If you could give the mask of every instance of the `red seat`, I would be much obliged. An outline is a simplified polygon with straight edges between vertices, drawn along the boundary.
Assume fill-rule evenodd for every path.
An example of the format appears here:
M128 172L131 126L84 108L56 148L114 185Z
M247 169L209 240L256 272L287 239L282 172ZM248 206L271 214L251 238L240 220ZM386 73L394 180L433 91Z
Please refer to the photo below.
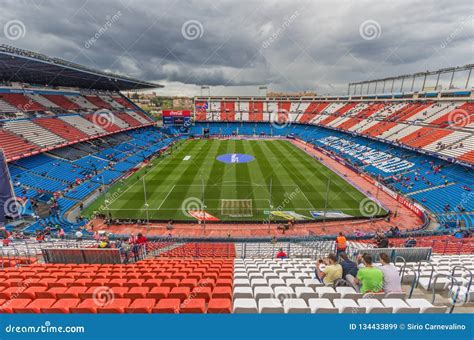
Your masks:
M70 307L70 313L96 313L98 307L97 303L95 299L85 299L85 300L75 307Z
M216 281L216 287L223 287L221 286L228 287L232 287L233 285L233 280L231 279L225 279L221 278Z
M161 299L157 304L156 306L152 308L152 313L179 313L180 307L181 302L180 299Z
M110 302L98 307L97 309L97 313L124 313L126 308L131 304L131 299L123 298L115 298L110 301Z
M232 299L232 288L231 288L227 286L222 286L220 287L215 287L212 293L212 298L225 299Z
M47 290L47 287L43 286L35 286L33 287L29 287L23 291L16 294L16 297L19 298L26 298L33 299L38 298L37 292L43 292Z
M231 313L232 303L231 304L231 299L213 298L209 301L208 306L207 313L210 314L222 313L227 314Z
M133 287L131 288L130 288L129 292L125 293L124 296L125 298L136 299L141 298L145 298L148 292L149 292L149 288L147 287Z
M190 287L188 288L192 289L196 286L197 286L198 281L197 279L193 279L185 278L187 279L183 279L179 284L180 287Z
M48 307L42 307L41 309L41 313L52 313L61 314L70 313L70 309L78 306L78 304L82 301L78 298L68 298L64 299L61 299L55 302L52 306Z
M84 293L87 291L88 287L84 286L74 286L69 288L64 292L55 294L59 300L60 299L70 299L79 298L80 294Z
M38 298L51 299L57 299L57 295L65 292L68 288L66 287L52 287L45 291L39 291L35 294Z
M137 298L139 299L135 299L129 307L125 308L125 313L151 313L151 312L153 308L156 304L156 300L152 298Z
M195 298L202 299L206 300L207 303L211 297L212 293L212 288L210 287L203 287L197 286L196 288L195 286L190 295L191 298Z
M147 298L155 298L153 299L159 300L167 297L170 291L170 288L168 287L153 287L147 294Z
M158 279L154 278L156 279L149 279L145 281L142 285L144 287L154 288L155 287L160 286L163 280L162 279Z
M173 288L172 288L168 296L168 298L176 298L181 300L182 301L183 301L188 298L189 295L191 290L190 289L189 287L175 287Z
M14 308L22 308L27 306L33 300L29 299L13 299L11 300L6 300L2 305L0 308L0 313L12 313Z
M47 308L53 305L56 301L54 298L52 299L38 299L34 300L29 304L25 307L16 307L12 308L14 314L15 313L21 314L32 313L40 313L41 308Z
M168 287L172 287L170 288L177 287L179 285L180 281L179 279L165 279L161 284L161 286Z
M206 301L207 300L203 299L193 298L195 299L188 299L183 302L180 307L180 313L204 313L205 311L206 305Z

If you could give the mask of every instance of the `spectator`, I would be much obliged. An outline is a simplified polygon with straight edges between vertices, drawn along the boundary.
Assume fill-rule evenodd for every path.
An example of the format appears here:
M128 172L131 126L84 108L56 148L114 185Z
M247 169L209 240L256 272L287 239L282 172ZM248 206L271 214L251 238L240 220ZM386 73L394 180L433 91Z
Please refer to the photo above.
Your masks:
M346 239L342 232L340 232L338 237L336 239L336 254L338 258L339 256L339 254L346 251L347 243Z
M147 239L142 233L138 233L137 236L135 243L139 245L141 245L147 243L148 240Z
M76 241L82 241L83 233L79 230L77 230L75 234L76 238Z
M383 291L383 274L381 270L373 266L373 260L371 255L365 252L361 257L364 267L359 268L357 275L355 279L355 283L360 285L360 292L364 294L367 293L377 293Z
M335 253L331 253L327 256L326 261L320 259L316 265L316 270L317 276L325 285L329 285L333 284L335 280L343 278L342 277L343 270L341 265L337 263L337 259ZM321 269L321 265L325 263L327 265L323 268L325 269Z
M409 248L414 247L416 247L417 241L413 237L409 237L405 242L404 246Z
M377 239L377 248L387 248L389 247L389 243L388 238L384 235Z
M401 279L398 270L394 265L390 263L390 257L385 253L380 253L379 256L381 264L380 269L383 273L383 289L385 293L394 292L402 292L401 283Z
M287 254L284 252L282 248L280 248L279 251L276 256L277 259L283 259L288 258Z
M355 283L354 280L357 275L358 269L358 267L356 263L350 260L345 252L339 254L340 263L342 267L343 271L342 276L351 286L358 289L358 287Z
M64 239L65 235L64 229L62 228L60 228L58 234L59 238L62 240Z

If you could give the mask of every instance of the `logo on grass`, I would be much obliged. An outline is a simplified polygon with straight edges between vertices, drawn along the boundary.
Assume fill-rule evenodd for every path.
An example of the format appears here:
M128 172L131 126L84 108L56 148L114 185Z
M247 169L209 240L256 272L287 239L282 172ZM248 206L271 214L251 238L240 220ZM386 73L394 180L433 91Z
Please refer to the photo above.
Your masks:
M253 161L255 159L253 156L245 154L225 154L218 156L216 159L221 162L226 163L245 163Z

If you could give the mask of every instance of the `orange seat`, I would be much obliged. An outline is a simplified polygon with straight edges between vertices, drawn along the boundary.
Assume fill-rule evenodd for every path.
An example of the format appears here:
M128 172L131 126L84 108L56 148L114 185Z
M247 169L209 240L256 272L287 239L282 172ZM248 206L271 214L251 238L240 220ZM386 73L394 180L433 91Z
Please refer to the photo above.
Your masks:
M172 288L168 296L168 298L176 298L181 300L182 301L183 301L188 298L189 295L191 290L190 289L189 287L175 287L173 288Z
M204 299L207 303L210 299L212 294L212 288L210 287L203 287L197 286L196 288L195 286L190 294L190 298L193 298Z
M69 288L65 287L50 287L48 290L44 291L40 291L36 292L36 296L39 298L46 299L57 299L57 294L63 293Z
M21 314L32 313L36 313L36 314L40 313L40 309L42 308L46 308L51 306L57 301L53 298L54 299L40 299L42 298L34 300L32 302L25 307L16 307L12 308L14 314L15 313Z
M180 313L204 313L205 311L206 305L206 301L207 300L203 299L193 298L195 299L188 299L183 302L180 307Z
M161 279L148 279L141 285L144 287L154 288L155 287L160 286L163 280Z
M170 288L177 287L179 285L180 281L179 279L165 279L161 284L161 286L168 287L172 287Z
M80 303L75 307L70 307L70 313L96 313L97 311L98 306L96 301L97 300L89 298L91 299L86 299Z
M110 302L98 307L97 309L97 313L124 313L126 308L131 304L131 299L123 298L115 298L110 301Z
M171 289L169 288L171 287L153 287L147 294L147 298L153 298L157 300L159 300L168 297L168 295Z
M125 308L125 313L151 313L151 312L153 308L156 304L156 300L152 298L140 298L136 299L131 303L129 307Z
M213 298L209 301L208 306L207 313L214 314L218 313L222 313L226 314L231 313L232 304L230 299L217 298Z
M22 308L27 306L33 300L29 299L13 299L11 300L6 300L2 305L0 308L0 313L12 313L14 308Z
M78 298L64 298L66 299L61 299L55 302L52 306L48 307L42 307L41 309L41 313L50 313L63 314L70 313L70 309L78 306L78 304L82 301Z
M149 292L149 288L147 287L133 287L131 288L130 288L129 292L125 293L124 296L125 298L136 299L141 298L145 298L148 292Z
M64 292L55 294L59 300L60 299L70 299L79 298L79 297L81 293L85 293L87 291L88 287L84 286L74 286L69 288Z
M197 286L198 281L197 279L193 279L185 278L187 279L183 279L179 284L180 287L190 287L188 288L192 289L196 286Z
M169 299L165 298L160 300L155 307L152 308L152 313L179 313L180 307L181 302L180 299Z
M23 291L16 294L16 297L19 298L26 298L33 299L38 298L38 297L37 293L46 291L48 288L44 286L36 286L32 287L29 287Z
M214 298L223 299L232 299L232 288L227 286L219 286L221 287L216 287L213 289L212 296L213 300Z

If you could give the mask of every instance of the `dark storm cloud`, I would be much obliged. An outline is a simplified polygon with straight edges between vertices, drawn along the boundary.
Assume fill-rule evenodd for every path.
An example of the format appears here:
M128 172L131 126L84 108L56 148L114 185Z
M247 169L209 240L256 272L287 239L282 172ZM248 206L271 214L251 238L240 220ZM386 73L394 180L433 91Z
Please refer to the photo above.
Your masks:
M1 36L1 42L59 57L89 66L147 80L171 84L174 91L182 84L183 91L191 91L189 85L209 85L218 87L233 86L232 90L247 89L251 86L266 84L272 89L289 91L314 90L321 92L342 92L346 87L346 82L471 63L473 52L473 4L471 0L456 1L355 1L198 1L106 0L98 1L24 0L3 2L0 28L12 20L20 20L26 28L24 37L13 41ZM366 22L375 23L375 38L362 36L361 27ZM183 25L187 22L196 22L197 36L186 39L187 34L195 34L196 30L183 33Z

